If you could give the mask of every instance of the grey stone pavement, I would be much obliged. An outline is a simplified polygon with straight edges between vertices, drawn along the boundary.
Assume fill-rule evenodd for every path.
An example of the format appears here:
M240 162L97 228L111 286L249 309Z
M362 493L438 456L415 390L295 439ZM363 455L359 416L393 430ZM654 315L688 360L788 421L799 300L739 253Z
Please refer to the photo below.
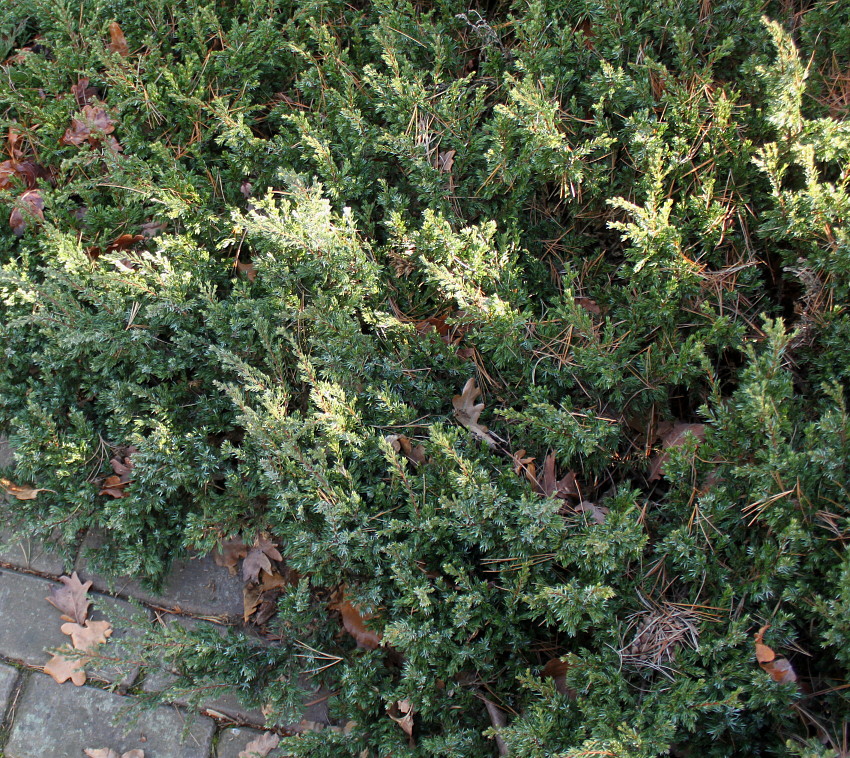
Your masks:
M130 633L126 627L147 617L157 623L240 625L242 610L242 582L206 556L178 562L160 596L144 591L133 579L109 579L90 571L84 558L85 548L97 542L97 535L88 535L67 562L32 540L14 537L0 525L0 758L84 758L84 749L112 748L119 754L139 747L147 758L236 758L249 742L261 735L265 725L262 712L242 707L233 691L223 690L203 703L199 712L187 711L184 699L152 709L126 712L139 696L165 687L174 675L162 669L145 670L122 656L121 641ZM81 688L68 681L60 685L41 671L51 656L46 651L64 646L70 639L60 631L59 611L44 600L60 575L76 570L82 581L92 580L93 619L104 618L112 622L115 632L101 651L111 662L86 665L88 680ZM324 702L305 711L304 722L327 723L327 708ZM0 437L0 466L8 465L10 451ZM0 517L4 505L0 496Z

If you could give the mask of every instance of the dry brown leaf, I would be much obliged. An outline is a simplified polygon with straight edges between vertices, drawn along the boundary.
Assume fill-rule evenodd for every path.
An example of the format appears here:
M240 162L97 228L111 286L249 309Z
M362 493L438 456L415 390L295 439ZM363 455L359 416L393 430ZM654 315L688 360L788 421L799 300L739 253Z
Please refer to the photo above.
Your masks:
M453 167L454 159L456 152L455 150L449 150L447 151L442 151L438 153L437 162L437 168L444 173L451 173Z
M102 140L113 132L115 127L114 123L103 108L99 108L89 105L85 105L77 116L73 117L71 125L60 140L60 144L79 146L86 142L96 147L100 145Z
M148 221L141 226L142 235L147 238L151 238L163 233L167 227L167 222Z
M547 457L544 462L542 477L538 478L538 491L542 494L548 497L552 496L564 499L568 497L580 497L575 474L571 471L563 478L558 481L556 473L556 456L553 451Z
M412 746L413 743L413 724L414 709L411 703L407 698L393 703L388 709L388 714L392 720L396 722L402 729L408 737Z
M15 206L10 215L9 223L13 231L16 236L22 236L27 227L34 221L40 223L44 221L44 202L39 190L35 189L31 189L23 193L19 198Z
M601 309L595 300L585 297L575 297L575 303L594 315L601 315Z
M125 250L137 243L142 241L146 238L142 235L122 234L110 243L106 248L105 252L108 253Z
M269 752L278 746L280 740L279 736L271 732L265 732L259 737L249 742L243 750L238 754L237 758L265 758Z
M243 586L243 618L245 623L249 622L250 618L257 610L261 604L262 596L262 591L258 585L248 583Z
M34 500L40 492L47 491L53 491L42 488L32 488L25 486L19 486L4 478L0 478L0 486L5 494L12 496L19 500Z
M358 647L369 649L376 649L382 646L381 635L367 628L365 624L372 616L363 617L357 607L353 605L341 595L340 599L330 604L329 608L340 613L343 626L348 633L355 639Z
M498 436L490 432L487 427L478 423L480 415L485 406L484 403L474 403L481 392L474 379L470 378L464 386L461 394L453 397L452 401L456 420L463 426L471 431L475 437L491 447L495 447L501 440Z
M247 582L258 582L260 571L265 571L273 574L271 560L282 561L282 556L274 544L266 536L259 535L255 540L254 546L250 548L243 562L242 569L243 580Z
M91 659L83 657L66 657L62 655L54 655L44 667L44 672L49 675L58 683L62 683L70 679L75 686L82 686L86 681L86 674L84 668L85 664Z
M91 604L87 596L88 591L92 585L91 580L83 583L79 580L77 573L73 572L70 577L66 576L59 577L62 586L52 585L50 589L51 596L45 599L61 612L63 620L80 624L84 624Z
M110 42L108 46L109 50L118 54L126 58L130 53L128 45L122 29L118 22L112 21L109 26Z
M567 695L570 699L577 699L577 692L566 684L566 674L570 666L559 658L551 658L544 666L542 673L543 678L551 677L558 693Z
M687 434L692 434L700 441L704 440L705 434L705 425L677 422L673 426L659 427L660 434L663 427L662 440L662 451L653 458L648 478L649 481L656 481L664 475L663 468L669 457L668 449L680 446L685 442Z
M252 282L256 280L257 274L256 268L253 263L245 263L237 260L236 266L237 270L245 275L248 280Z
M416 466L426 461L425 447L420 445L414 447L408 436L403 435L388 435L385 439L396 452L400 452L412 462Z
M526 457L526 452L524 448L510 454L514 463L513 470L518 475L523 474L528 481L536 488L537 487L536 470L536 465L532 462L536 459L533 457Z
M763 643L764 634L770 626L769 624L761 627L754 636L756 658L761 668L775 681L779 683L797 682L797 676L791 663L785 657L777 657L773 649Z
M239 536L235 536L224 540L219 547L213 550L213 558L215 563L220 566L228 568L231 575L236 575L238 562L246 556L248 552L248 548Z
M89 86L89 79L85 77L81 77L76 84L71 86L71 92L75 99L78 107L82 108L89 104L89 100L95 97L97 93L95 88Z
M106 621L96 621L86 620L85 625L74 622L65 623L59 628L63 633L71 637L73 648L82 651L88 651L98 645L106 643L113 631L111 624Z
M602 506L596 506L595 504L588 501L583 501L576 507L576 511L580 513L587 513L590 518L597 524L601 524L605 523L609 508Z
M104 479L98 494L103 495L109 495L115 499L126 497L125 487L132 482L132 470L135 466L130 458L139 450L133 446L119 448L115 456L109 462L115 474Z

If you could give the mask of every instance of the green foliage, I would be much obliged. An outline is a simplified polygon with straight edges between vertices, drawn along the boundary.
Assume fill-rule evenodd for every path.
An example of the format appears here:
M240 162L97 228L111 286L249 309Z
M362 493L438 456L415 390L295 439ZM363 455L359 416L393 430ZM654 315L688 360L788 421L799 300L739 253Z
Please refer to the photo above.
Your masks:
M298 719L305 675L332 688L331 715L356 727L285 739L290 755L487 756L498 733L517 756L840 755L848 709L850 541L850 315L850 130L838 94L850 62L845 7L826 2L787 16L794 3L585 0L487 4L263 0L222 2L91 0L76 4L35 0L0 14L2 125L21 135L6 157L36 163L45 222L31 217L22 236L0 227L0 424L18 451L17 479L45 490L16 506L23 526L37 534L100 530L100 565L158 583L180 550L208 550L229 535L269 532L301 580L282 594L264 641L172 628L151 643L154 657L164 649L189 690L230 681L281 725ZM70 87L89 78L89 103L112 119L119 152L102 133L78 146L62 138L82 106ZM457 421L451 400L471 377L485 390L480 420L499 441L488 446ZM385 643L377 650L356 648L330 604L342 589ZM791 662L802 686L776 682L756 663L752 635L767 623L766 643ZM116 450L137 447L125 498L99 494ZM413 743L386 712L401 699L415 706ZM3 182L0 200L10 213L29 181L23 173ZM405 433L427 456L417 465L386 438ZM127 58L108 47L110 21L120 22L131 50ZM553 658L564 661L563 679L540 676ZM675 423L705 426L671 443ZM571 471L580 495L555 496ZM109 243L145 231L129 248ZM506 715L491 723L485 701Z

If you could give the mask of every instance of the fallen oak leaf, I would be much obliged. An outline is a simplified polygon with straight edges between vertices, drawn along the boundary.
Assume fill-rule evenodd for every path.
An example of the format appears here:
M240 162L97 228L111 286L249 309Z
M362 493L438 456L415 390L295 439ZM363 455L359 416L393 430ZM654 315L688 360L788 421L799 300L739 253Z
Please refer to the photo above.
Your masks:
M754 636L756 658L761 668L777 683L790 683L797 682L798 678L788 658L777 657L773 649L763 643L764 632L771 626L769 624L761 627Z
M114 123L103 108L86 105L78 115L72 118L71 125L60 140L60 144L79 146L88 141L92 146L99 146L102 139L114 132L115 127Z
M545 664L541 673L543 678L551 677L558 693L566 695L569 699L574 700L577 698L577 692L566 684L566 674L570 667L567 663L558 658L552 658Z
M5 494L10 495L19 500L35 500L38 494L45 491L54 492L53 490L42 488L33 488L25 486L20 486L13 483L9 480L4 478L0 478L0 484Z
M279 736L271 732L265 732L259 737L249 742L243 750L238 754L237 758L265 758L269 752L278 746L280 740Z
M232 576L236 575L238 562L248 554L248 548L239 536L235 536L224 540L219 547L215 548L212 553L214 562L219 566L228 568L230 575Z
M236 268L239 272L244 274L247 279L251 282L255 281L257 276L256 268L253 263L246 263L241 261L237 261Z
M356 606L344 599L344 594L340 592L340 599L330 603L328 607L339 612L344 629L355 639L358 647L374 650L382 646L382 636L366 627L365 622L373 616L364 617Z
M474 378L470 378L463 387L460 395L455 395L452 400L456 421L473 433L475 437L491 447L496 447L502 440L496 435L489 431L487 427L478 423L480 415L485 406L484 403L474 403L481 393L481 389L477 385Z
M117 22L113 21L109 25L110 42L108 46L109 50L123 57L129 56L130 52L125 36L121 27Z
M76 101L77 105L81 108L89 104L89 100L97 95L97 90L89 85L90 80L86 77L82 77L78 79L77 83L72 85L70 90Z
M609 510L607 507L601 506L596 506L595 504L588 501L583 501L576 507L576 511L580 513L585 513L597 524L604 524Z
M39 190L35 189L25 191L19 198L10 215L9 222L15 236L22 236L25 231L31 222L42 223L44 219L43 208L44 210L44 202Z
M665 431L662 436L662 452L656 455L653 459L648 477L648 481L656 481L664 474L663 467L669 459L669 448L678 447L684 444L690 433L701 442L705 437L705 425L677 422L671 428L664 427Z
M75 686L81 686L85 683L87 678L84 668L85 664L91 659L86 657L81 657L74 655L73 657L56 654L48 661L44 668L44 672L52 677L56 682L61 684L70 679Z
M542 477L537 480L538 484L538 492L548 497L556 497L564 499L568 497L581 497L577 484L576 476L573 472L569 472L565 477L559 480L556 474L556 456L553 451L545 458Z
M526 457L526 453L525 449L521 449L511 455L514 465L513 469L515 474L519 475L522 473L525 477L533 486L537 487L536 470L536 465L532 462L536 459L533 457Z
M243 580L247 582L258 582L260 571L265 571L269 574L273 573L271 560L282 561L282 556L273 543L262 535L258 535L253 546L243 561L242 570Z
M126 486L127 482L122 482L120 476L109 476L103 481L103 485L97 494L102 495L109 495L114 498L119 499L127 496L123 489Z
M101 644L105 644L113 631L111 624L106 621L96 621L86 620L84 625L74 622L65 623L60 628L61 632L71 637L73 648L85 652Z
M243 587L243 619L246 624L250 622L250 617L255 613L260 606L263 592L258 584L246 583Z
M405 699L397 701L389 706L388 713L391 719L399 725L408 737L410 745L413 746L413 731L414 721L413 723L414 709L409 699Z
M414 447L408 437L404 435L388 435L385 439L396 452L400 452L416 466L426 461L425 447L421 445Z
M92 585L92 580L82 583L75 570L70 577L66 576L59 577L62 586L51 585L50 590L50 597L46 598L49 603L61 611L63 620L80 624L85 624L91 602L86 595Z

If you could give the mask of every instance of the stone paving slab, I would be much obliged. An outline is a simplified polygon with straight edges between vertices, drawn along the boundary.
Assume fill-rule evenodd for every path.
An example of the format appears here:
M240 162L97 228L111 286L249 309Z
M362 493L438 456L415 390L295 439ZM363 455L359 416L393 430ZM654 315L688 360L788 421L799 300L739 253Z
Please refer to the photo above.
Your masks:
M264 732L249 728L242 727L227 729L221 732L218 743L215 755L216 758L238 758L240 752L244 750L248 743L260 737Z
M9 705L9 701L20 672L11 666L0 664L0 724L2 724L3 719Z
M0 468L11 467L14 463L14 454L12 449L5 437L0 436Z
M137 722L131 726L127 721L116 721L120 713L132 699L87 686L78 688L67 682L61 686L43 674L33 674L24 689L5 750L5 758L80 758L86 748L110 748L120 753L134 749L143 749L146 758L209 758L215 723L206 717L194 717L185 740L181 742L180 737L186 724L186 715L170 706L140 713Z
M82 543L80 556L77 561L76 569L83 580L91 580L96 590L129 595L142 601L158 606L198 615L241 619L243 612L243 583L239 576L231 576L228 569L216 565L211 556L195 557L174 562L167 583L161 593L155 594L144 589L138 582L126 577L113 578L90 571L85 551L99 545L100 537L91 532Z
M62 624L59 611L46 601L51 586L58 583L42 578L0 569L0 607L3 611L0 615L0 656L22 662L32 666L44 666L50 657L44 650L62 647L70 642L70 638L59 630ZM91 619L106 618L115 626L113 636L118 644L129 632L121 621L137 615L141 612L125 601L110 597L94 595L90 596L96 606ZM92 665L87 668L91 675L111 682L120 681L125 687L130 684L138 672L135 666L111 666L99 667ZM100 650L105 655L120 655L121 645L109 643Z
M0 562L9 564L16 567L58 576L64 573L66 566L66 560L59 554L46 550L44 543L27 537L22 538L15 535L11 529L0 530ZM68 567L72 564L74 560L68 559ZM0 510L0 516L4 515Z

